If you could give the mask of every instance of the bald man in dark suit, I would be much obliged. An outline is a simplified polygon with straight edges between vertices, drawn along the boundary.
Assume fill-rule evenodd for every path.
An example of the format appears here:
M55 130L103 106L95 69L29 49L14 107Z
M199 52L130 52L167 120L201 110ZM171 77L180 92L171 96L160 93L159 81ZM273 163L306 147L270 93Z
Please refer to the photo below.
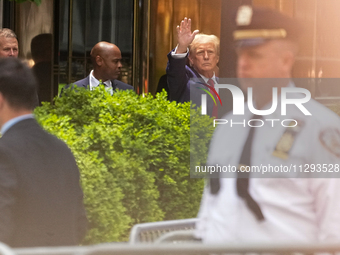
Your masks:
M91 53L91 60L94 68L87 77L81 80L74 82L75 87L82 87L91 90L101 84L103 84L108 91L112 94L118 90L135 90L132 86L125 83L121 81L117 80L121 72L122 62L121 64L122 58L120 49L114 44L102 41L98 43L92 48ZM71 85L67 85L65 89L69 87ZM61 93L62 96L64 92L64 89Z

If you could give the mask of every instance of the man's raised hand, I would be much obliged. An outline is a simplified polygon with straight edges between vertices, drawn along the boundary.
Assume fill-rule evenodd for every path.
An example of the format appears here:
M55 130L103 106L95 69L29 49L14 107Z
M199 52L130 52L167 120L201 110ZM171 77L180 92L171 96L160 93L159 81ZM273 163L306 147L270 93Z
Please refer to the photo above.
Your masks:
M190 44L194 39L197 33L198 35L199 31L200 30L196 30L192 32L191 31L191 21L190 17L188 20L185 16L184 20L182 20L179 26L178 25L176 29L177 31L177 35L178 45L176 53L186 53L187 51L187 49Z

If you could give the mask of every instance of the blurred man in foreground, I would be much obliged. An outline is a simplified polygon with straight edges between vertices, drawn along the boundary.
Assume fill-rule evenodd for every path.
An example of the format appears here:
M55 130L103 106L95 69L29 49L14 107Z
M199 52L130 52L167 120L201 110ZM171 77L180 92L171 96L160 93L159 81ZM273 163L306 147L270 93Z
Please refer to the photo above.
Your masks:
M340 118L325 107L311 99L308 91L296 88L290 78L292 69L298 48L297 38L300 32L296 21L271 9L256 8L249 6L242 6L238 9L235 21L234 40L238 57L237 72L242 89L252 93L245 107L244 115L235 115L231 113L223 118L230 122L218 126L211 141L207 165L225 167L230 166L231 171L219 172L219 178L209 180L210 184L205 187L199 214L200 222L197 227L197 237L208 243L302 243L340 241L340 201L337 195L340 191L339 167L340 159ZM280 98L282 94L286 95L288 90L291 101L285 106ZM286 113L281 112L286 107Z
M3 58L0 61L0 124L2 137L0 139L0 241L14 247L51 246L66 246L79 244L85 235L87 223L83 201L83 194L79 182L79 171L72 153L65 143L43 130L34 118L32 111L36 104L36 81L31 70L17 59Z
M17 37L15 33L11 30L7 28L2 28L4 29L0 29L0 58L3 57L13 57L17 58L18 56L19 51Z

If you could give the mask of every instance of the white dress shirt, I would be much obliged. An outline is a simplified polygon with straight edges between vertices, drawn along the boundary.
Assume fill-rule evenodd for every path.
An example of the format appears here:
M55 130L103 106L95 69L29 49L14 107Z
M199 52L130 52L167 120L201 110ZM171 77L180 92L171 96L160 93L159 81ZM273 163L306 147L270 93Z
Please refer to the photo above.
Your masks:
M90 73L90 90L93 90L93 88L98 87L100 83L100 81L96 79L93 75L93 69ZM107 80L107 81L102 82L105 86L106 90L112 95L113 95L113 89L111 80Z
M198 217L200 220L196 227L196 236L206 243L289 243L295 242L302 243L312 242L340 241L340 172L336 173L327 173L324 177L334 176L338 178L296 178L300 173L277 173L265 176L274 178L249 178L249 192L252 197L259 205L265 218L265 221L259 221L247 206L245 201L237 195L235 173L220 179L220 191L216 194L211 194L209 184L205 188ZM294 142L287 159L282 159L272 154L286 129L276 122L275 128L271 128L271 123L267 122L265 126L256 129L251 150L251 165L255 166L266 165L302 165L305 170L305 164L326 164L329 169L331 165L340 164L339 150L340 146L340 121L338 116L325 107L312 100L304 105L313 115L307 117L294 105L288 106L286 116L281 116L280 108L270 116L262 116L266 119L294 119L304 124L301 130L295 137ZM214 133L210 146L207 165L231 165L238 166L240 158L250 127L241 125L235 125L231 128L230 119L241 124L245 118L246 122L252 118L252 114L245 105L245 115L235 115L231 113L224 117L230 122L224 125L218 125ZM329 137L328 142L324 137ZM305 177L311 173L306 173Z

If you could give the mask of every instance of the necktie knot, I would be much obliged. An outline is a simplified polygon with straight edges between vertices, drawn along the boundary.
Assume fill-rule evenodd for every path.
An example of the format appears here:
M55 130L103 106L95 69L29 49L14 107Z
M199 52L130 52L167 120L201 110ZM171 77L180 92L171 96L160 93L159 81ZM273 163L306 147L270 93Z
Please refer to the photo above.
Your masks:
M100 82L98 86L100 87L104 87L104 88L108 86L102 82Z
M213 80L213 79L210 78L207 82L207 84L211 86L213 89L215 84Z

